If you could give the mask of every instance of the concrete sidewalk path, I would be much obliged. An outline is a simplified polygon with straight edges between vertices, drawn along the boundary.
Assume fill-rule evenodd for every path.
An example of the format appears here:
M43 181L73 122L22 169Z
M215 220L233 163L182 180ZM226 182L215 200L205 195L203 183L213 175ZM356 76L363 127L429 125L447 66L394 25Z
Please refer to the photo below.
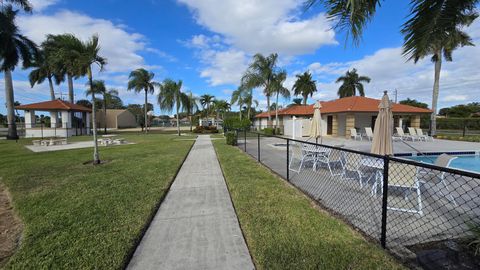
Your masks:
M136 250L127 268L129 269L255 269L240 228L210 137L206 135L200 135L197 140L180 170L170 190L155 216L151 224Z

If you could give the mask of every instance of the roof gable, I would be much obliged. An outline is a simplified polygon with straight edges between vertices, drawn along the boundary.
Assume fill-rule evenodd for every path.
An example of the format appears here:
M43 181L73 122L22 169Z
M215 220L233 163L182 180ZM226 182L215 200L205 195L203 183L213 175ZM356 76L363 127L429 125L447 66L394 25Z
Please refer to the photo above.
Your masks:
M48 101L29 104L16 106L15 108L21 110L29 110L50 111L74 111L87 112L91 112L91 109L83 106L71 103L58 99L56 100Z
M363 112L378 112L379 108L380 100L366 97L354 96L328 101L321 101L321 113L326 113ZM295 105L278 111L278 115L294 115L298 116L307 115L313 115L314 110L313 105ZM428 109L425 109L403 104L393 103L392 108L392 113L413 113L417 114L422 113L431 113L432 111ZM264 118L268 117L268 111L255 115L255 118ZM273 116L275 115L275 111L271 111L269 115Z

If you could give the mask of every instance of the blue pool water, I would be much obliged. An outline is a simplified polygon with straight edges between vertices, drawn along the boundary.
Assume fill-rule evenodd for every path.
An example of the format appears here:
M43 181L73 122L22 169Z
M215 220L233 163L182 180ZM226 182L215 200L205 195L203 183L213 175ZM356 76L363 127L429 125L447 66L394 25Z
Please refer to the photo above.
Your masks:
M450 167L465 170L471 171L480 172L480 156L470 155L466 155L464 156L459 156L451 162ZM417 161L428 163L432 163L436 160L437 156L413 156L407 158Z

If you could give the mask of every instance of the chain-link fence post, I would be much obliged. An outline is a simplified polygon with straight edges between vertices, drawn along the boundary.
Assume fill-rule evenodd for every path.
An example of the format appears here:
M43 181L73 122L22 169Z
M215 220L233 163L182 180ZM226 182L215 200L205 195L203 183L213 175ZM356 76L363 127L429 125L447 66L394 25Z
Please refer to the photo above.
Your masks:
M389 158L386 156L384 156L383 161L383 176L382 197L382 209L381 230L381 237L380 241L383 248L386 248L386 240L387 220L387 216L388 194L388 184L389 162Z
M461 136L465 137L466 134L467 120L463 120L463 133L462 131L463 135Z
M261 153L260 148L260 133L257 133L258 138L257 143L257 148L258 154L257 152L258 162L261 162L260 155L260 151Z
M287 181L290 181L289 175L290 173L289 167L289 163L290 157L289 158L290 152L290 141L287 137L287 154L286 163L286 167L287 173L286 171Z
M244 132L244 151L247 152L247 132L245 127Z

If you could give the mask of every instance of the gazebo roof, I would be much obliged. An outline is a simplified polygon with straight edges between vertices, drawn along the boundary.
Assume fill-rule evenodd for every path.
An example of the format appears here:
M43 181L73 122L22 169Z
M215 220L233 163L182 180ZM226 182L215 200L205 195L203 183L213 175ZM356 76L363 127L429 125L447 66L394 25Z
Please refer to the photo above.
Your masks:
M17 106L14 108L21 110L29 110L50 111L68 111L85 112L89 112L93 111L89 108L79 105L71 103L58 99L56 100L48 101L36 103L28 104Z

